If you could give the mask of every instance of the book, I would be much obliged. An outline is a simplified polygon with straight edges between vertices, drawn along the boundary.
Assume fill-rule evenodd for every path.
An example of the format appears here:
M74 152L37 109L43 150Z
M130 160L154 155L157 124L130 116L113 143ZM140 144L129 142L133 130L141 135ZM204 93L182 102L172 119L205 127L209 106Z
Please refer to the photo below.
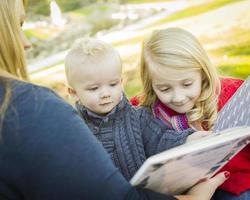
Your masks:
M176 195L185 192L203 178L210 178L216 174L222 167L250 142L250 76L241 86L230 99L218 114L218 117L214 126L213 133L206 137L192 141L157 154L147 159L131 180L130 183L136 186L143 187L162 193Z

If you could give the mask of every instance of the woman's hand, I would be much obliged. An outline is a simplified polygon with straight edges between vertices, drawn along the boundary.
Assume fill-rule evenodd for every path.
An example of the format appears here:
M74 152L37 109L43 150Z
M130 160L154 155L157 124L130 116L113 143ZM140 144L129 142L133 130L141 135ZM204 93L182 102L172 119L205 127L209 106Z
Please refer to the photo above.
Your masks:
M214 177L210 179L200 182L190 189L186 195L175 196L177 199L182 200L210 200L218 186L220 186L225 180L229 178L230 174L229 172L221 172Z

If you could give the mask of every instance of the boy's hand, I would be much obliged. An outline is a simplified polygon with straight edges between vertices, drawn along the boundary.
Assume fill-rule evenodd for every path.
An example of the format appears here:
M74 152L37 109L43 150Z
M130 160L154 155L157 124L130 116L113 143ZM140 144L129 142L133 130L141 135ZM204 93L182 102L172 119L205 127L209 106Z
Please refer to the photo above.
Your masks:
M210 131L199 131L195 132L187 137L186 143L187 142L193 141L207 136L208 136L213 132Z

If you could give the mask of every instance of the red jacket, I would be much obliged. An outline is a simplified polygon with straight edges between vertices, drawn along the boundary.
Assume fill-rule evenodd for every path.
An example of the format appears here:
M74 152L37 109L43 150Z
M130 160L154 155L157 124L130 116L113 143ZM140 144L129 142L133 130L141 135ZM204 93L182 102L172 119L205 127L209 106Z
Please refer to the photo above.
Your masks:
M246 147L237 154L228 164L223 167L220 171L230 171L231 175L229 179L223 183L220 187L220 189L230 192L234 194L239 195L240 193L250 189L250 145ZM230 78L223 78L225 79L221 79L221 93L219 98L218 107L219 112L220 110L232 96L244 81L242 80ZM139 102L138 98L135 96L136 97L132 97L130 101L132 105L136 106L140 103Z
M220 189L230 192L234 194L239 195L240 193L250 189L250 145L249 145L242 150L227 164L219 171L230 171L231 175L229 179L223 183L220 187ZM222 80L222 87L221 94L219 100L218 109L220 110L235 92L240 86L243 82L242 80L236 79L231 79L227 78Z

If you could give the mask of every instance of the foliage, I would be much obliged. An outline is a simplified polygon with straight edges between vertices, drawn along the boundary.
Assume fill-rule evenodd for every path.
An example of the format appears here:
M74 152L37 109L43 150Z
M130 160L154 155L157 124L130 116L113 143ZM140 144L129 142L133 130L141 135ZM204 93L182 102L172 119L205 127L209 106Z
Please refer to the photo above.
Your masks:
M48 15L50 11L49 10L50 0L36 1L38 0L29 0L28 11L28 13L37 14L44 15Z

